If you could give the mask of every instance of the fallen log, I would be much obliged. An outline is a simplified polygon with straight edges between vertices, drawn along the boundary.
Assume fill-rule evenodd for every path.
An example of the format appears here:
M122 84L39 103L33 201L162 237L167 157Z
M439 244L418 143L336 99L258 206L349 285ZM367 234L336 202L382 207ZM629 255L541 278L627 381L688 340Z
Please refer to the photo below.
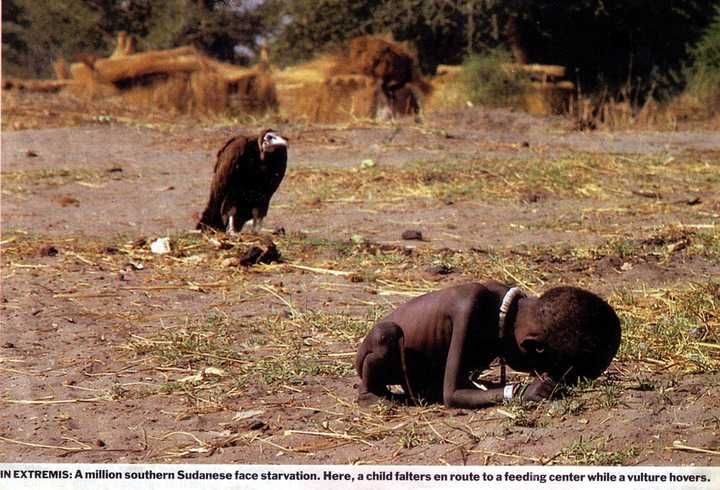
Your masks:
M123 79L129 79L151 74L181 72L190 72L202 70L207 66L207 60L192 47L182 47L170 50L138 53L120 57L100 59L96 61L93 67L97 75L97 80L103 83L114 82Z

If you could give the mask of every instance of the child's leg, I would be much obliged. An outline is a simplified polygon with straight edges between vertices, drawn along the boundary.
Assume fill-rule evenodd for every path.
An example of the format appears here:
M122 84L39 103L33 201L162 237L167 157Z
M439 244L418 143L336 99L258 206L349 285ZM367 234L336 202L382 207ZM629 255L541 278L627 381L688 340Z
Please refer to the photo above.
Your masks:
M405 369L402 352L403 346L403 332L397 324L390 322L383 322L374 326L368 334L359 349L356 360L356 369L361 379L358 391L358 402L362 405L368 405L377 401L379 397L392 397L387 386L393 384L405 384Z

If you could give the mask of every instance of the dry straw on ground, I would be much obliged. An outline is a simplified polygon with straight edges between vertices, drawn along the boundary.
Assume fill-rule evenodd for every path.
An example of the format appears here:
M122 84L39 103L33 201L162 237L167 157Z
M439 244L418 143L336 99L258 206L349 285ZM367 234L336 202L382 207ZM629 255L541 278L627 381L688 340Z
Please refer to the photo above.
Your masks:
M252 68L242 68L212 60L191 47L182 47L177 49L125 55L117 54L110 58L97 60L92 65L85 63L74 63L70 69L75 83L69 87L76 95L88 97L117 96L133 105L165 110L173 110L185 113L219 113L226 112L232 114L254 113L275 109L277 102L267 62L263 61Z
M51 65L57 80L31 80L3 79L3 89L18 92L53 92L66 91L83 100L109 99L127 105L144 109L148 112L158 111L199 114L218 113L231 115L254 114L277 110L277 96L266 52L263 51L260 62L252 68L241 67L217 61L188 46L167 50L155 50L136 54L133 38L122 31L118 36L116 48L110 57L103 58L89 52L77 56L78 61L69 65L64 59L59 59Z

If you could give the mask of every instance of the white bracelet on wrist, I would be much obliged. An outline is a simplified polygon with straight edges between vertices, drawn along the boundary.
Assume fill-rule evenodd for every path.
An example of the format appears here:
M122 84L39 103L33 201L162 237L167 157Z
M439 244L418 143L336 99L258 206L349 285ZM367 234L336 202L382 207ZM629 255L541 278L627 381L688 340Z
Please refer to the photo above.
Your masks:
M503 395L503 400L508 401L512 400L514 394L515 386L514 384L506 384L504 388Z

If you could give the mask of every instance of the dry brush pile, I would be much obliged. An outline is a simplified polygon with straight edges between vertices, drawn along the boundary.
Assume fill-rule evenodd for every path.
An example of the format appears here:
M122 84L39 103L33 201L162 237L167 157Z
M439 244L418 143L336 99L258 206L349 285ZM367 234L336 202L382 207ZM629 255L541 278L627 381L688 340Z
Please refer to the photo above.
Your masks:
M115 98L136 107L191 113L262 114L269 111L276 112L289 119L313 122L332 122L416 114L420 111L421 99L431 93L431 86L420 74L416 57L406 48L395 42L378 37L360 37L351 41L347 50L339 54L321 56L311 62L280 70L271 66L268 61L267 51L263 50L259 63L249 69L211 59L190 46L136 53L132 38L120 32L114 53L106 59L90 54L80 55L77 61L69 65L62 59L53 64L57 80L29 80L9 79L3 80L3 89L10 90L40 92L66 91L85 100Z
M204 55L194 48L189 46L166 50L156 50L140 53L135 52L132 38L120 32L116 50L109 58L101 58L91 54L80 56L78 61L69 65L63 60L58 60L53 66L58 80L3 80L3 88L38 91L51 91L65 90L82 99L120 98L124 102L134 106L187 113L225 113L236 114L264 112L277 109L277 97L266 57L251 69L220 62Z

